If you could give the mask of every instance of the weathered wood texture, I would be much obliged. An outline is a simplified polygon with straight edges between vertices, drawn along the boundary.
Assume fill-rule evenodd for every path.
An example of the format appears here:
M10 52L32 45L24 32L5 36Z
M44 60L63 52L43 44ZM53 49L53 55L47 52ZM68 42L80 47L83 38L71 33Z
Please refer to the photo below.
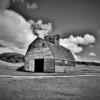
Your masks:
M25 63L25 67L24 67L26 71L30 71L34 72L35 62L34 60L26 60Z
M55 62L55 72L68 72L69 70L70 65L69 67L68 64L69 62L66 60L62 60L56 59Z
M55 65L55 72L65 72L65 66L63 66Z
M54 59L46 58L48 59L44 59L44 72L55 72L55 60Z
M42 40L38 41L40 40L36 41L35 42L35 43L31 45L31 50L28 51L26 55L26 58L24 59L33 59L46 58L54 58L50 49L47 44L47 43Z
M36 66L35 65L35 59L44 59L44 72L67 72L70 66L74 66L75 65L75 61L73 56L70 51L70 50L67 49L59 45L54 45L56 44L49 43L46 41L40 38L37 38L29 47L26 54L25 61L25 70L29 71L33 71L33 73Z
M25 59L24 68L27 72L29 69L29 59Z
M36 48L32 51L29 52L26 58L27 59L33 59L46 58L54 58L51 52L50 48L46 47L44 48Z
M36 59L42 59L40 58L44 59L44 72L54 72L54 60L51 59L54 58L50 49L46 43L44 41L40 40L40 42L36 41L33 45L32 43L31 50L30 49L28 53L27 51L27 54L25 58L25 70L29 71L33 71L34 73L34 67L36 67L35 65L35 61L33 66L32 61L33 60L34 61Z

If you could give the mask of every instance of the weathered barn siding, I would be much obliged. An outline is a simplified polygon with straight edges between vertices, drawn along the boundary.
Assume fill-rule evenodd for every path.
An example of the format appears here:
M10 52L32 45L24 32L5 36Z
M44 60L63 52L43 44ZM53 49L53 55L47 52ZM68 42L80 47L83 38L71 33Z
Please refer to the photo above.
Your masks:
M28 51L30 52L27 52L25 59L25 70L29 71L33 71L34 72L35 63L34 60L37 59L44 59L44 71L46 72L51 72L49 71L55 72L53 71L54 69L53 68L54 64L53 66L53 62L52 58L54 58L50 49L46 43L40 39L40 40L39 44L38 41L35 41L35 43L31 45L31 50ZM33 60L33 64L32 62ZM48 71L47 70L48 68Z
M55 62L55 72L65 72L65 66L66 68L64 60L56 59Z
M68 72L70 70L71 72L71 69L74 69L70 67L73 67L73 63L70 61L57 59L55 61L55 72Z
M54 58L51 52L50 48L47 47L43 48L41 47L40 49L39 47L32 50L33 51L28 52L28 54L26 58L27 59L33 59L46 58Z
M45 42L41 39L37 39L37 41L35 41L35 43L29 46L32 48L27 52L26 57L26 59L33 59L46 58L54 58L49 47L48 46L46 42Z
M25 62L25 70L28 71L33 71L34 73L34 69L35 63L34 59L27 59Z
M44 72L55 72L55 60L53 59L48 58L44 59Z
M71 67L75 66L75 60L70 50L59 45L59 37L50 37L49 39L48 35L45 39L47 40L44 40L38 37L34 42L30 44L26 54L25 61L25 70L27 71L38 72L40 71L41 73L40 68L42 71L43 72L65 72L69 71L69 67L73 66ZM38 69L39 67L39 71Z
M29 71L29 59L26 59L25 57L24 69L27 71Z
M29 70L34 72L35 66L35 60L29 60L29 67L30 65Z

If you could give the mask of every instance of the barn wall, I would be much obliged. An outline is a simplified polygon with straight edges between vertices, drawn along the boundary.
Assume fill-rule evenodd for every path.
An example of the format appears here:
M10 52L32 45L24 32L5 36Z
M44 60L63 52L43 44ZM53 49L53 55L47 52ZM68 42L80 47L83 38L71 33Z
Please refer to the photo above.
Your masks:
M33 59L46 58L54 58L49 48L47 47L45 48L36 48L33 50L29 52L28 53L26 57L26 59Z
M49 48L35 48L34 51L29 52L27 56L25 58L25 70L29 71L27 70L32 71L34 70L31 69L30 60L38 59L42 59L47 58L44 62L45 62L45 67L46 65L49 67L47 68L51 67L46 64L48 63L46 62L50 63L49 62L48 58L52 58L50 59L54 58L52 55L52 54ZM46 68L45 69L45 71L47 71ZM51 69L47 69L49 70ZM52 61L51 60L51 62L52 62ZM34 67L33 66L33 68L34 68Z
M25 67L24 67L26 71L30 71L34 72L35 62L35 60L34 59L30 59L29 61L29 59L25 61Z
M68 61L66 60L67 61L63 60L59 60L59 58L55 59L53 54L52 54L51 50L48 46L46 42L40 39L38 39L32 44L31 44L30 48L29 48L25 58L25 70L30 71L34 71L34 59L44 59L44 72L65 72L69 71L69 67L73 66L74 65L73 62ZM32 62L33 60L33 64Z
M55 72L55 60L53 59L48 58L44 59L44 72Z
M34 71L31 69L30 60L34 60L34 59L45 59L44 63L45 63L45 66L47 66L48 67L48 72L53 69L52 68L50 69L50 66L48 64L50 64L51 63L51 65L54 65L52 64L53 61L48 59L49 57L50 59L54 58L50 49L46 43L44 43L44 41L42 41L38 43L37 41L34 45L32 45L33 47L27 53L26 57L25 57L25 70ZM45 72L47 72L47 68L45 67ZM43 45L43 44L45 44ZM49 62L51 62L49 63ZM46 58L46 59L45 58ZM33 68L34 68L34 67Z
M27 53L25 58L28 59L32 59L45 58L53 58L52 52L51 51L47 44L44 40L38 39L36 40L38 41L34 41L36 42L32 44L28 52Z
M29 59L25 59L24 69L27 71L29 70Z
M71 66L65 66L55 65L55 72L67 72L71 71Z
M73 64L71 64L73 63L66 60L62 60L56 59L55 62L55 72L66 72L71 71L71 68Z

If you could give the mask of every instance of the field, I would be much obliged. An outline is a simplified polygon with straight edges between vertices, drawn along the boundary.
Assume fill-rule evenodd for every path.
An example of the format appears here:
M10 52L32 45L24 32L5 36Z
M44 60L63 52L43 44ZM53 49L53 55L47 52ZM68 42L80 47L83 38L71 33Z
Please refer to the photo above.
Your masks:
M76 77L58 78L51 78L33 79L22 79L4 78L0 78L0 100L100 100L100 76L90 76L92 77L78 76L80 77Z
M53 73L35 73L21 72L17 72L16 69L18 67L10 66L6 66L0 65L0 75L10 75L15 76L19 75L22 77L27 75L29 77L33 76L35 77L40 75L45 76L50 76L48 75L55 76L61 76L61 77L57 77L51 78L53 77L45 78L46 77L40 78L29 79L27 78L23 78L5 77L0 77L0 100L100 100L100 76L99 69L100 71L99 65L97 68L96 66L92 67L87 66L81 67L83 66L79 66L76 68L76 72L72 72L64 74L62 72L61 74L57 73L51 74ZM83 74L88 75L95 75L93 76L84 76L85 75ZM84 75L82 76L77 76L81 74ZM67 77L62 77L63 76L69 76ZM72 76L69 75L73 74L72 75Z

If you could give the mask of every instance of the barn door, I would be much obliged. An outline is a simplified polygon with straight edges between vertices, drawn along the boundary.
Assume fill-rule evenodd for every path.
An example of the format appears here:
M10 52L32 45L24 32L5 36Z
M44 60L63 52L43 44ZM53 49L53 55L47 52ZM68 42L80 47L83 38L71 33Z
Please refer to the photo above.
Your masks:
M29 71L35 72L34 71L34 67L35 65L34 60L30 60L29 65Z
M43 72L44 70L44 59L35 59L35 72Z

